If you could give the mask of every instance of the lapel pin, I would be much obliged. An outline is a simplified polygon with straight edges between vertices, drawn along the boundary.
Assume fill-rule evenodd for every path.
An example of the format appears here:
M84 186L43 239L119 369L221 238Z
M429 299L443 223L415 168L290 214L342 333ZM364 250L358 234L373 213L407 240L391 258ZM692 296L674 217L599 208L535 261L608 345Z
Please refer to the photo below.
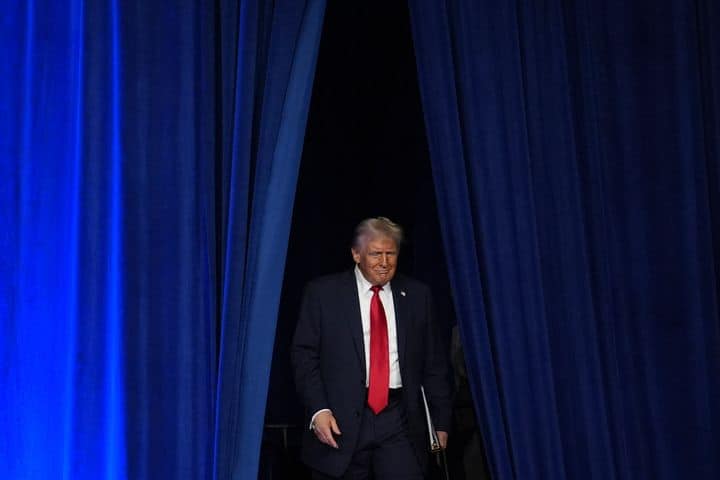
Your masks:
M401 296L406 296L406 295L405 291L401 291L400 294L401 292Z

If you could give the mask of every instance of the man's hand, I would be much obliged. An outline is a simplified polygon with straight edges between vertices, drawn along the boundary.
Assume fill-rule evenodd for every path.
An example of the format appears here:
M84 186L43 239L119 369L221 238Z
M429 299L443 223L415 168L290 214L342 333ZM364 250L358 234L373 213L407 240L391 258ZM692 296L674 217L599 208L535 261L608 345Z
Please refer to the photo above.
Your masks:
M313 430L319 441L336 449L339 448L333 436L333 432L336 435L341 435L341 432L334 417L331 412L327 411L318 414L314 421L314 426Z
M443 431L436 431L439 443L442 449L444 449L447 447L448 433Z

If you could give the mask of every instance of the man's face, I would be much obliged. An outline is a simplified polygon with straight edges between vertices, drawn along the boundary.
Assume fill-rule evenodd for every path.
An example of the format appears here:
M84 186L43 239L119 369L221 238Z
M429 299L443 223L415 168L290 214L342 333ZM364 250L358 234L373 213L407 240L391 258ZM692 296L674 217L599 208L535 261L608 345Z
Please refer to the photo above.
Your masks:
M389 237L385 236L381 236L368 239L365 244L360 246L358 251L354 248L351 249L353 258L365 278L374 285L383 285L389 282L394 276L396 271L398 255L398 248L395 241Z

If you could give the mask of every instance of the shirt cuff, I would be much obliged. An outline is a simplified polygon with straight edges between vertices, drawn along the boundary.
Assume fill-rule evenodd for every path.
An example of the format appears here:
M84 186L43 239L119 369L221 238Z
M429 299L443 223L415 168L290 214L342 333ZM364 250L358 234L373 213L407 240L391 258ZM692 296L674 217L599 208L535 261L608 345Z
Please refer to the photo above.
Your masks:
M312 417L311 416L311 421L309 427L310 430L314 430L315 425L314 424L316 417L321 413L326 412L330 412L332 415L332 411L330 409L324 408L326 409L321 409L314 413Z

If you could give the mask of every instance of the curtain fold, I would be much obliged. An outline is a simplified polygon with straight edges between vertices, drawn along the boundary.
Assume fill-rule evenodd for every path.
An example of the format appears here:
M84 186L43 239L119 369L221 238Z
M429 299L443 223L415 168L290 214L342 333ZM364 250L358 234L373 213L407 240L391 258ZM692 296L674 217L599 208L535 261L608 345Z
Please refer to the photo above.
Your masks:
M0 474L5 478L252 478L256 477L272 348L294 193L325 2L143 2L48 2L43 0L5 4L0 15L0 110L0 247Z
M558 2L411 1L410 7L420 84L440 217L456 309L493 478L717 478L720 468L714 453L719 447L717 405L720 343L717 304L717 79L717 8L709 2Z
M264 2L245 2L240 5L237 74L232 132L225 140L231 142L232 161L228 209L222 213L227 219L224 257L222 261L222 329L215 437L215 478L257 478L257 472L273 346L295 191L325 5L324 1L311 0L307 2L284 1L276 3L273 9L262 9Z

